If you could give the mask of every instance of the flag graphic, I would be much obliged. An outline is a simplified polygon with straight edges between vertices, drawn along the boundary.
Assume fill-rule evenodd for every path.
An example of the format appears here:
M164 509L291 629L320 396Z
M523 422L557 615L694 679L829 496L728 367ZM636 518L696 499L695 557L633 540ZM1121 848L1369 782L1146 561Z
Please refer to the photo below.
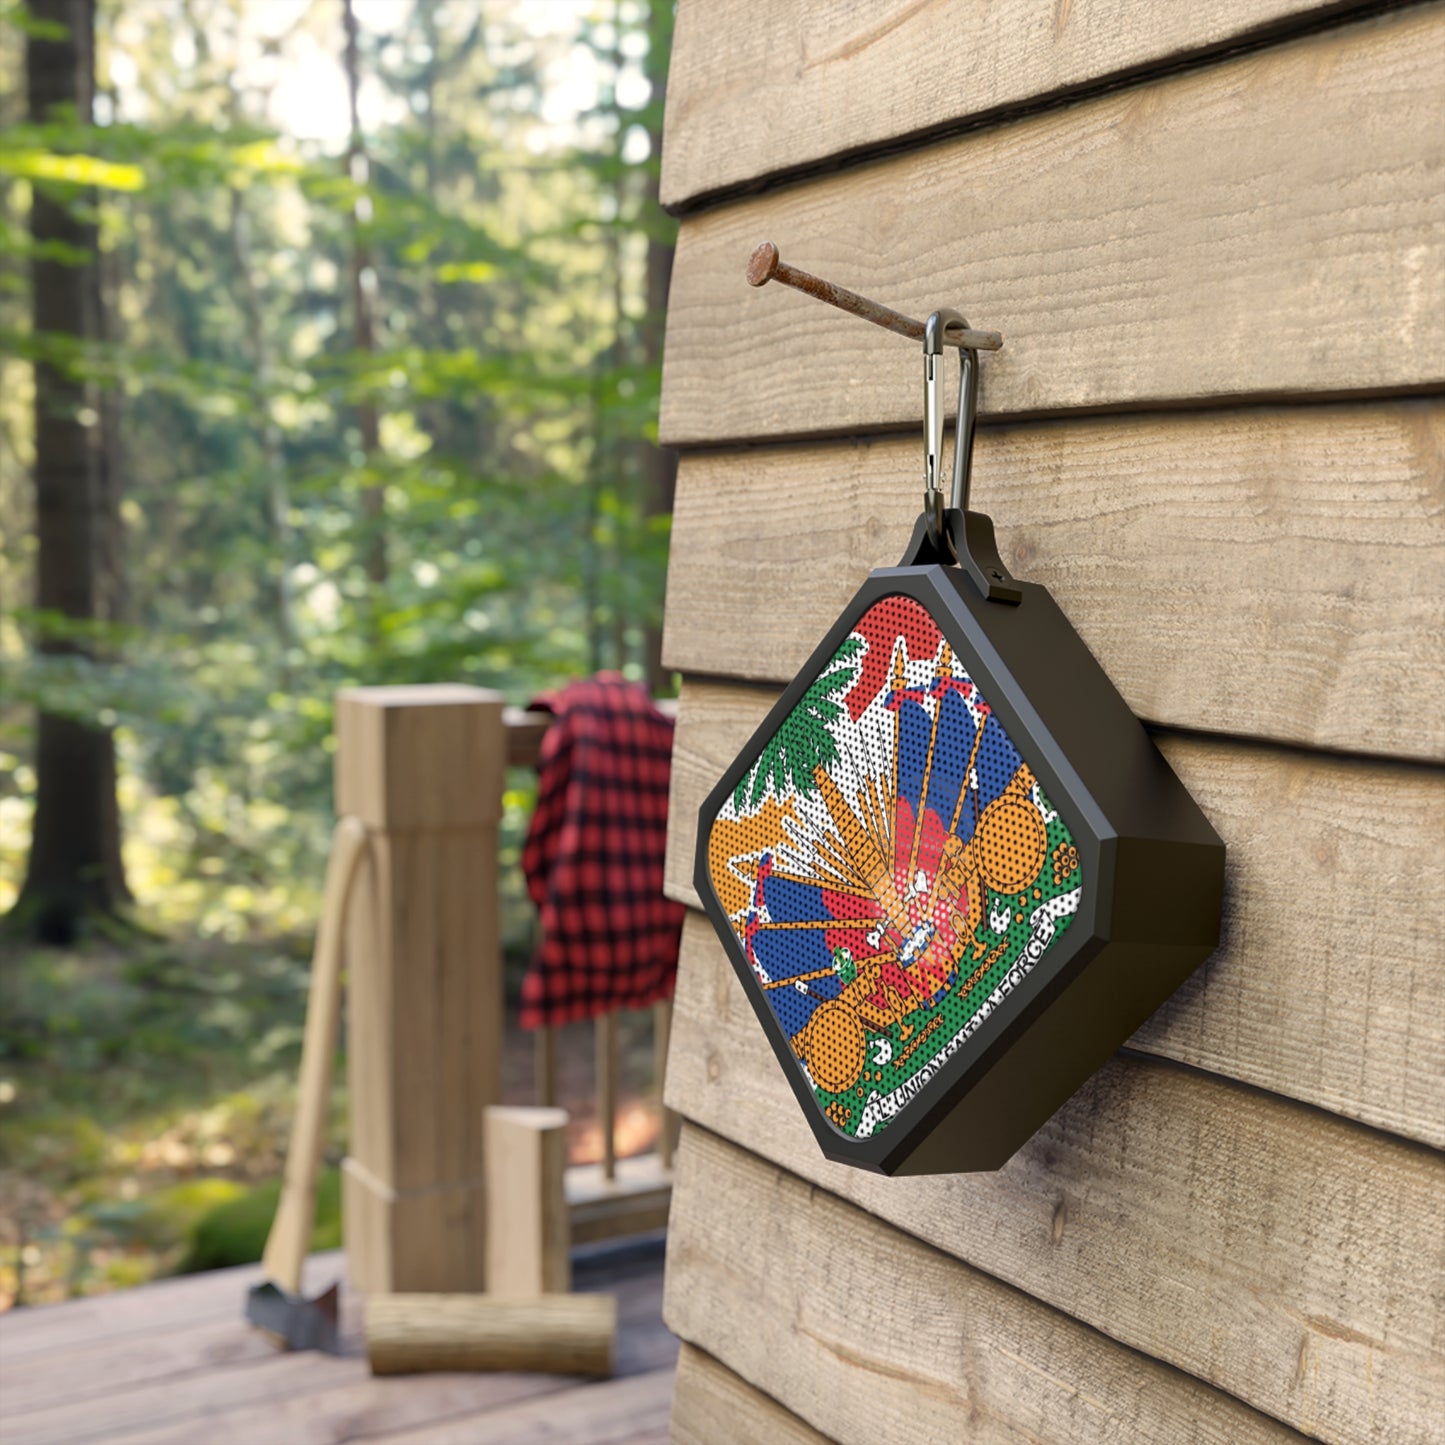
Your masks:
M709 828L707 869L718 898L822 1111L842 1133L862 1139L888 1126L967 1042L1070 924L1081 898L1079 857L1074 840L976 685L924 607L909 597L890 596L871 606L756 757Z

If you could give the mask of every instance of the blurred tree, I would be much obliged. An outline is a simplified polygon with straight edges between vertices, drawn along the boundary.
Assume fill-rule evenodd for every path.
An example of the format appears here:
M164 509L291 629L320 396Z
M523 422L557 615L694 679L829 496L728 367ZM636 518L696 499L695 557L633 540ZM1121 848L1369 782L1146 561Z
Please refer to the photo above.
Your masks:
M366 229L373 213L369 191L370 165L361 119L359 99L361 85L360 30L352 0L342 0L345 39L344 59L349 105L349 140L346 168L356 192L352 210L351 290L356 351L367 361L377 352L376 321L378 281ZM383 588L387 577L384 486L372 480L361 488L366 537L366 574L375 595ZM374 466L380 454L380 420L376 397L368 392L358 400L357 419L366 466ZM374 616L374 605L367 609Z
M43 656L94 659L104 651L105 623L117 621L119 594L119 459L106 451L115 430L102 418L100 395L75 364L80 347L105 335L96 230L68 181L53 186L37 178L31 208L33 338L37 344L34 378L34 479L36 502L36 647ZM39 713L35 749L35 813L25 881L13 915L17 925L50 942L68 942L90 915L112 915L129 897L121 860L114 738L109 726L43 710ZM94 0L35 0L26 57L30 123L34 126L91 120L94 89Z
M668 687L656 658L672 474L654 447L666 276L674 224L656 206L656 174L672 7L666 0L565 0L540 8L489 0L399 0L386 7L327 5L246 0L97 0L94 116L83 103L67 123L27 124L11 103L24 71L25 10L0 0L0 536L0 908L34 795L29 703L103 741L116 721L133 886L163 920L230 932L303 925L320 869L329 794L330 695L349 683L458 680L499 687L519 701L597 662ZM39 562L29 521L32 364L71 396L44 414L101 421L81 431L121 440L89 451L90 611L18 607ZM74 293L99 225L114 334L105 338L92 300L63 352L27 326L29 261L50 263ZM100 465L124 451L127 574L125 666L105 666L118 599L97 519L117 504ZM68 152L129 175L125 192L50 181ZM55 201L81 247L74 255L31 238L31 198ZM509 826L520 827L526 800L520 779Z
M660 389L666 311L675 247L675 224L663 212L659 203L660 165L667 71L671 52L675 14L675 0L648 0L646 17L647 45L644 68L651 92L643 115L648 147L641 225L646 238L645 309L640 329L642 359L647 368L657 374ZM649 526L666 525L673 511L677 468L676 452L660 445L655 435L643 439L645 480L642 511ZM649 687L656 697L672 692L672 675L661 663L661 593L659 588L657 614L645 619L644 663Z

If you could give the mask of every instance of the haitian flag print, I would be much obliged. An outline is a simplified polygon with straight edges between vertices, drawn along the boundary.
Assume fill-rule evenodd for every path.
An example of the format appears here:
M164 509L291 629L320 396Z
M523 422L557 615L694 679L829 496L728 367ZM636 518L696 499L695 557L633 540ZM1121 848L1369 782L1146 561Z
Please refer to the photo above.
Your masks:
M709 830L708 868L714 890L822 1111L842 1133L862 1139L886 1127L964 1045L1069 925L1080 904L1080 867L1074 839L925 608L911 598L892 595L871 606L760 752Z

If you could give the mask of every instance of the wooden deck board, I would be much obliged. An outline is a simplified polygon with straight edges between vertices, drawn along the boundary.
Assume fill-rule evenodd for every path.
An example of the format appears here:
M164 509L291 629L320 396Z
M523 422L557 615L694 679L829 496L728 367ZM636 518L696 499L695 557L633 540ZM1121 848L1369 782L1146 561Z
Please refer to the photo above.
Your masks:
M581 1254L574 1265L577 1289L613 1292L620 1302L616 1377L608 1389L564 1377L510 1373L372 1379L362 1354L360 1297L343 1293L342 1355L276 1353L242 1318L246 1289L261 1277L258 1267L223 1271L101 1298L0 1316L0 1434L8 1445L160 1445L165 1442L275 1441L279 1445L381 1438L420 1442L485 1438L527 1440L544 1438L547 1419L575 1419L578 1428L568 1437L583 1442L664 1439L677 1344L661 1322L662 1260L658 1247ZM339 1274L343 1259L336 1253L309 1261L308 1284L313 1290ZM563 1398L585 1387L589 1400L573 1406Z
M543 1398L533 1397L502 1409L464 1415L441 1424L370 1438L372 1445L474 1445L481 1440L505 1441L509 1445L540 1445L544 1442L581 1441L599 1445L666 1445L675 1371L669 1368L569 1388Z

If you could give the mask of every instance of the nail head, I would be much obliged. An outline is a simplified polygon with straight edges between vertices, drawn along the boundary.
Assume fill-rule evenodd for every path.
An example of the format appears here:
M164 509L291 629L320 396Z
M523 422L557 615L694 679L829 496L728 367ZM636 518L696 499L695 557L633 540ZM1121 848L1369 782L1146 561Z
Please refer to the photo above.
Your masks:
M765 241L755 248L747 267L747 279L749 284L755 287L763 286L776 274L780 259L778 248L771 241Z

